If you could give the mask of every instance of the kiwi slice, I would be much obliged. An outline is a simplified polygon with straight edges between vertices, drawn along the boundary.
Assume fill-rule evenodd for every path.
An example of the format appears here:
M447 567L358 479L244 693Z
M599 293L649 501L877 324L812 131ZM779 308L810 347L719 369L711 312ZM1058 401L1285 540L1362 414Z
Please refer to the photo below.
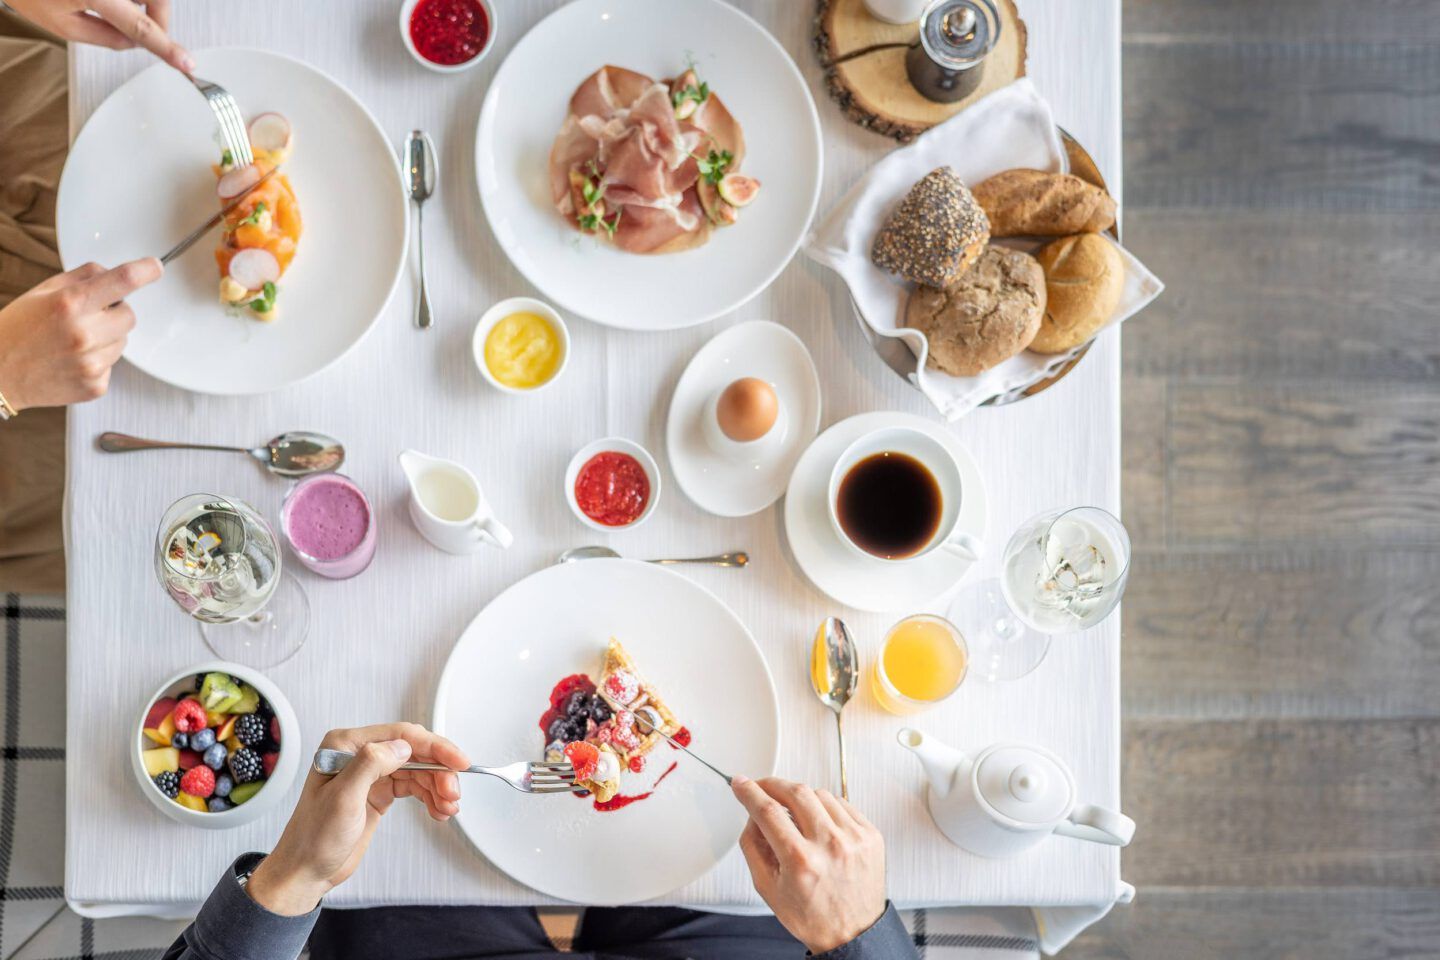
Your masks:
M206 674L202 683L199 695L200 702L207 711L220 712L230 712L231 708L240 701L243 695L241 685L235 682L229 675L217 672Z
M238 701L226 709L227 713L238 714L253 713L258 709L260 698L258 691L252 686L241 683L241 695Z
M265 781L254 781L234 786L229 797L232 803L239 805L244 803L250 799L265 785Z

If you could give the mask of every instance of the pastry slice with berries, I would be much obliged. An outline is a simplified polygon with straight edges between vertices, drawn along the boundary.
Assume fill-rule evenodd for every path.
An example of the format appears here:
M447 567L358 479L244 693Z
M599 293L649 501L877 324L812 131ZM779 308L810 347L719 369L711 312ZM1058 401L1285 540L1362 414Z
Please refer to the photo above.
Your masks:
M639 765L637 761L663 740L662 733L673 737L680 729L680 724L653 686L643 679L632 657L618 640L611 638L603 659L597 692L615 711L610 721L599 726L593 738L613 747L626 767L634 769Z

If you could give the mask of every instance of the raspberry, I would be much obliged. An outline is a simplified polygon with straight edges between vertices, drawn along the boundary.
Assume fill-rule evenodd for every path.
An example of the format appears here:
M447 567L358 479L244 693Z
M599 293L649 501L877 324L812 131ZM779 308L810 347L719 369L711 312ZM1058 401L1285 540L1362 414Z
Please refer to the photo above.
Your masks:
M645 763L645 757L642 755L636 755L629 758L628 765L630 771L638 774L644 769Z
M274 752L269 752L262 755L262 765L264 777L268 779L272 775L278 759L278 753Z
M629 710L622 710L617 712L611 722L611 742L622 749L627 751L639 746L640 740L634 728L634 716Z
M188 734L205 728L207 724L207 715L205 710L198 700L188 698L179 702L173 713L173 721L177 731Z
M180 789L184 792L202 798L209 798L214 791L216 780L214 772L207 766L201 765L190 768L180 780Z
M598 763L599 751L594 745L583 741L578 741L566 745L564 749L565 756L569 759L574 769L576 781L589 779L596 771Z
M617 670L609 675L605 681L605 691L614 700L623 705L631 704L639 695L640 685L638 680L633 673L625 670Z

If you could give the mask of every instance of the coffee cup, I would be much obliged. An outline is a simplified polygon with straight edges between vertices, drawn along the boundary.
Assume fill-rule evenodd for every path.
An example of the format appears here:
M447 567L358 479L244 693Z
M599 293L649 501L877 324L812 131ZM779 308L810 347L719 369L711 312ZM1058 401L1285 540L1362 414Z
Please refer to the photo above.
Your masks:
M957 529L964 491L959 464L939 440L922 431L903 426L872 430L845 449L832 470L828 490L828 505L831 522L839 538L860 555L893 562L911 561L941 549L967 560L977 560L983 547L978 539Z

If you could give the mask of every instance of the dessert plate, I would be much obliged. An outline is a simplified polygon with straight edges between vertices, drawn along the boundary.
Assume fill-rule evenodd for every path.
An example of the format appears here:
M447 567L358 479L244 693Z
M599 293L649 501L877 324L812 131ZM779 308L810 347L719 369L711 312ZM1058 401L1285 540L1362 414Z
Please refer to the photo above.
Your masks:
M294 261L281 280L280 316L270 324L230 314L217 298L219 277L213 255L218 228L173 262L162 279L128 298L138 317L124 356L146 373L183 389L211 394L257 394L290 386L330 365L361 340L388 303L404 266L408 212L395 152L375 119L351 93L324 73L300 61L262 50L219 48L196 52L198 74L230 90L247 119L269 110L285 114L294 129L295 149L284 169L295 190L305 224ZM214 114L183 75L156 63L118 88L90 117L71 148L58 193L57 228L61 258L67 269L91 261L109 265L144 256L159 256L220 209L211 165L220 159ZM364 206L364 238L355 239L357 202Z
M672 469L682 490L696 505L713 514L732 517L754 514L775 502L784 491L796 462L818 431L821 409L821 391L818 375L808 351L793 331L769 321L751 321L725 329L697 352L678 381L672 397L667 422L666 446ZM703 421L713 397L731 382L742 377L756 377L774 386L783 412L784 435L771 444L768 437L759 442L755 452L724 456L707 442Z
M798 250L818 203L823 152L818 118L807 84L790 56L767 31L747 15L719 0L576 0L541 21L515 45L490 84L478 122L475 151L477 177L484 210L499 243L519 271L551 301L568 311L609 326L645 330L672 329L701 323L736 309L770 284ZM551 204L547 160L575 87L602 65L617 65L659 78L676 76L689 60L742 126L746 148L743 172L762 181L762 191L734 226L719 229L704 246L680 253L648 255L629 254L574 231Z
M953 593L974 562L942 549L908 561L894 562L862 557L841 540L830 519L827 498L831 471L845 448L865 434L880 428L907 427L929 434L950 450L960 468L963 494L956 528L984 542L987 523L987 499L979 469L969 451L945 427L918 415L890 412L860 414L831 426L810 445L795 467L786 494L784 511L787 538L798 566L817 588L838 602L855 609L872 612L912 611L935 605Z
M512 585L483 609L456 643L437 687L433 728L460 744L478 764L542 757L544 743L538 724L555 682L576 672L595 674L610 636L618 637L693 737L697 750L723 771L761 777L773 772L778 750L779 722L775 686L757 644L735 614L711 593L678 574L636 561L600 559L546 568ZM467 798L456 820L463 833L494 865L518 881L558 899L601 905L632 903L665 895L703 875L733 848L747 819L720 778L664 743L648 755L647 770L637 781L622 779L621 794L644 792L674 763L675 767L649 798L614 811L598 812L588 798L524 795L488 777L465 783Z

